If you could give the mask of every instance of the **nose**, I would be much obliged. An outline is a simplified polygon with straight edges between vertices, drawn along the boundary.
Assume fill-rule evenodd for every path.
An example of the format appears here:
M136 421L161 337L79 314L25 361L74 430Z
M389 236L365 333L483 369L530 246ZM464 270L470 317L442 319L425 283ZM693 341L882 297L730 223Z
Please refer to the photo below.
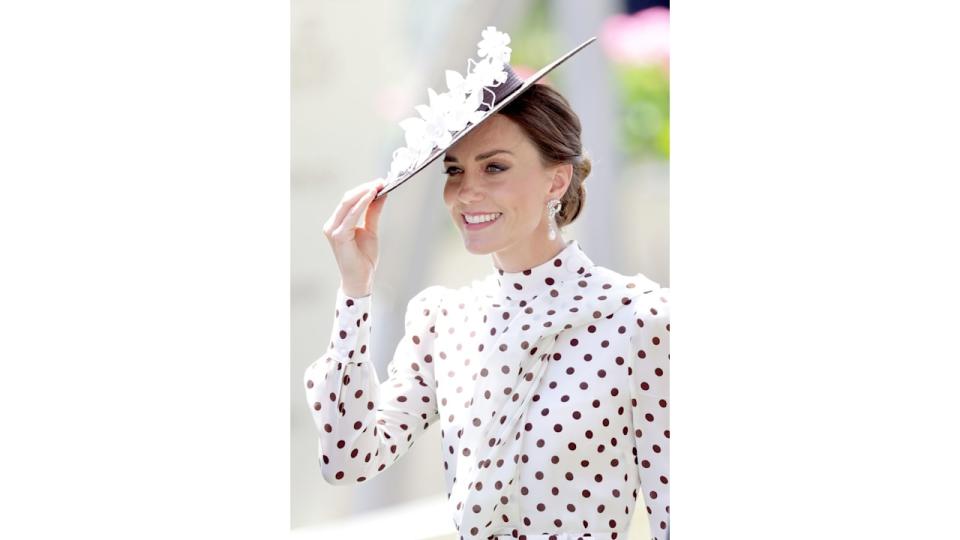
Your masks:
M476 201L482 200L484 196L482 188L479 184L479 179L475 179L465 171L460 173L461 177L457 191L457 196L460 202L465 205L469 205Z

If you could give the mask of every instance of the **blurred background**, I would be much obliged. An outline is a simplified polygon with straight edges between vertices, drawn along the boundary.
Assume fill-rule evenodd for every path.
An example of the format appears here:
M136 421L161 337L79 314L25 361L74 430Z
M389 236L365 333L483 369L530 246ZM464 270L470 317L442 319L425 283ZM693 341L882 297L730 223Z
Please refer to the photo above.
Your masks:
M317 435L301 386L303 372L327 347L339 272L321 228L346 190L387 173L393 150L405 144L398 122L416 114L413 106L427 102L427 87L445 91L444 69L466 72L468 58L475 58L481 30L491 25L511 35L511 64L521 77L533 72L593 35L599 40L544 78L568 98L583 123L583 144L593 161L585 207L576 222L562 230L564 239L576 238L594 262L624 274L640 273L669 287L668 217L669 127L669 2L542 0L366 0L362 2L293 0L291 6L291 217L291 362L291 524L294 534L315 538L368 537L382 526L410 531L411 538L441 537L454 531L442 478L439 428L431 427L398 463L360 486L330 486L319 473ZM381 256L373 294L373 356L381 381L403 330L404 309L410 298L428 285L462 286L493 271L492 258L468 254L442 203L442 161L436 161L388 197L381 220ZM631 537L645 538L646 524Z

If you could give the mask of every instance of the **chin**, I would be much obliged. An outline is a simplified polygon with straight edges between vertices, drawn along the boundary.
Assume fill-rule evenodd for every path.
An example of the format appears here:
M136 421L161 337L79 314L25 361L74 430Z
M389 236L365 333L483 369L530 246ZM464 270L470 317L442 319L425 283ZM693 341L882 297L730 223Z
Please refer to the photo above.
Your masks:
M491 239L470 238L469 233L463 233L466 235L463 238L464 246L469 253L476 255L485 255L493 253L499 250L503 243L502 241Z
M504 223L494 225L490 230L469 231L461 224L456 225L460 234L465 248L470 253L476 255L485 255L494 253L499 251L509 244L509 240L504 234L504 230L497 230L502 228ZM459 212L454 219L461 220Z

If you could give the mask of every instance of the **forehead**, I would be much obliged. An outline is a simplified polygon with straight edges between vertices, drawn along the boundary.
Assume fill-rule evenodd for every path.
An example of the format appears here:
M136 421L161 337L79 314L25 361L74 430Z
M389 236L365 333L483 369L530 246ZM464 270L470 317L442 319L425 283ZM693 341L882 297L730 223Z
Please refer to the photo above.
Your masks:
M447 150L446 155L455 157L459 159L467 159L486 150L496 147L510 150L516 153L521 152L527 142L524 134L517 124L505 116L498 113L490 117L453 145Z

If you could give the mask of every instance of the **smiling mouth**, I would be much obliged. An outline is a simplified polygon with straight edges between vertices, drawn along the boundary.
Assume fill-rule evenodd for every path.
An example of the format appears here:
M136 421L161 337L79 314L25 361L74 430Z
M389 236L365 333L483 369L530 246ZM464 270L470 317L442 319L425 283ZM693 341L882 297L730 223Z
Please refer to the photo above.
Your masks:
M496 221L503 215L500 211L487 214L481 214L477 216L482 216L487 219L480 220L468 221L466 214L461 214L462 222L467 225L478 225L490 223Z

